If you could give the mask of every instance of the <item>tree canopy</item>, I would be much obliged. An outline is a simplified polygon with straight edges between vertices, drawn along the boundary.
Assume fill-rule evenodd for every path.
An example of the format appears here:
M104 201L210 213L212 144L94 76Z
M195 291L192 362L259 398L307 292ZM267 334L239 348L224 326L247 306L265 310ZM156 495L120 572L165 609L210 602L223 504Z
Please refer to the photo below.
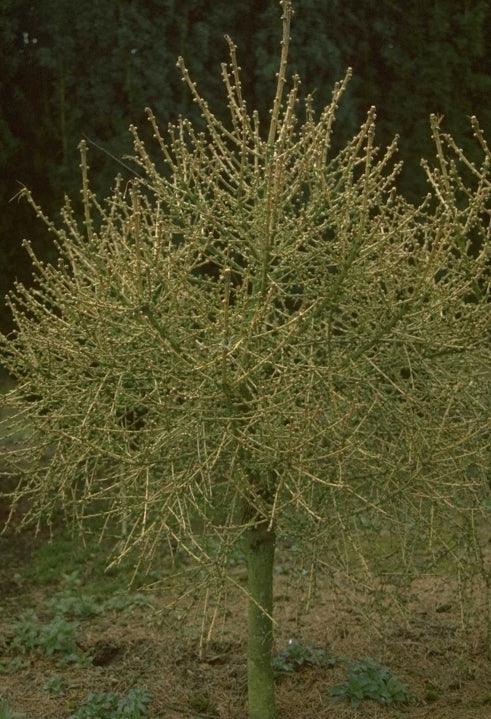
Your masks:
M13 276L28 281L29 271L27 257L20 247L21 238L29 236L45 256L50 246L39 228L33 231L26 206L12 200L22 185L28 186L40 202L54 214L62 204L64 192L75 193L78 173L77 145L83 137L94 143L91 158L94 191L105 194L116 171L126 172L118 163L130 150L129 122L144 125L144 107L152 108L162 127L182 114L196 120L200 117L185 91L175 67L177 56L182 55L194 77L198 78L200 90L222 119L226 114L217 71L226 53L224 34L231 35L240 48L244 91L251 105L264 117L274 89L275 50L279 39L275 6L249 0L239 4L160 0L145 3L114 0L102 3L88 0L82 14L67 0L5 0L0 9L1 104L0 133L0 195L4 210L0 219L2 296ZM338 148L356 131L358 120L372 104L377 107L379 141L387 144L396 133L401 134L400 153L406 168L397 182L408 196L419 197L426 191L424 177L419 168L420 157L432 151L428 120L430 112L445 115L445 127L471 155L474 151L467 118L476 114L486 135L491 131L491 111L485 101L490 91L491 71L488 46L491 17L490 5L485 1L418 3L403 8L387 0L378 3L296 0L290 70L301 75L304 87L314 91L314 104L320 109L328 103L333 83L343 77L348 66L354 69L353 79L344 95L339 112Z

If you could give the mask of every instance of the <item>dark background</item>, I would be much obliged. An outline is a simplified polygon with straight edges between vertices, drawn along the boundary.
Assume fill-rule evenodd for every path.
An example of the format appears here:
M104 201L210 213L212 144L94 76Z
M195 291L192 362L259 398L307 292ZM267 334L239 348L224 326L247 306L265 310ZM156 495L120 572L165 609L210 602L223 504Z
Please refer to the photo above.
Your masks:
M16 279L28 284L32 269L21 239L28 238L41 258L53 258L52 241L26 202L14 198L23 185L28 186L47 213L55 219L66 193L77 201L80 186L77 144L84 136L104 150L90 145L91 183L96 193L107 194L117 173L126 171L116 160L132 152L129 123L146 128L144 107L151 106L163 129L181 113L200 121L175 65L177 56L182 55L200 91L218 117L227 117L219 64L229 58L223 35L229 34L237 45L245 95L250 109L258 109L265 128L274 90L281 34L280 9L276 0L243 0L239 3L211 0L86 0L76 6L72 0L0 0L0 294L2 298ZM414 0L405 4L395 0L295 0L289 73L299 72L304 92L313 91L318 111L329 102L334 82L344 76L347 66L353 66L354 75L339 111L336 135L338 147L356 132L371 104L377 106L377 138L384 145L400 133L400 157L406 162L399 188L412 200L426 193L425 178L419 164L421 156L434 157L428 119L431 112L444 115L444 126L471 155L475 150L468 116L476 114L486 135L491 142L491 3L487 0ZM1 308L0 329L7 331L11 323L6 309Z

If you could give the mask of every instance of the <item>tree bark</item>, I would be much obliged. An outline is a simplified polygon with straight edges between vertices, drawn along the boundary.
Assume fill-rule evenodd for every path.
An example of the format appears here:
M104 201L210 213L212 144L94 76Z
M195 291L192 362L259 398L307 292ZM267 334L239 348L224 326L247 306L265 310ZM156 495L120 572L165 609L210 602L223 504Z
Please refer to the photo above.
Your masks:
M248 570L249 607L248 612L248 693L249 719L276 719L274 676L272 665L273 631L272 613L273 609L273 577L275 542L275 534L273 530L269 531L267 522L263 521L249 529L246 540L246 551Z

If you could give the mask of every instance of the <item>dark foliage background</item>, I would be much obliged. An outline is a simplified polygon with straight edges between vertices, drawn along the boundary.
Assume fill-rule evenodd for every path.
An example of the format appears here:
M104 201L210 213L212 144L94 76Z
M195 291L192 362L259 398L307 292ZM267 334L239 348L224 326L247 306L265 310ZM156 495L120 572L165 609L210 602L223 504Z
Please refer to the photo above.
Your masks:
M66 192L76 200L79 192L78 143L83 136L92 141L90 156L93 188L100 193L108 192L115 174L129 172L117 161L132 151L128 124L145 128L144 106L151 106L163 128L182 112L198 122L199 118L175 66L177 56L182 54L193 77L218 116L226 113L219 66L228 57L223 35L227 33L236 41L244 79L243 90L250 107L257 108L266 126L273 87L271 68L275 66L281 30L278 2L249 0L238 3L193 0L85 0L82 9L69 0L1 0L0 13L0 295L4 295L16 278L29 283L30 263L20 241L25 237L32 241L38 254L50 258L52 244L27 205L13 199L20 188L27 184L49 215L56 216ZM472 149L469 115L476 114L487 137L491 137L491 105L486 102L491 89L491 6L487 0L440 0L399 4L393 0L295 0L290 72L299 72L305 92L313 91L318 110L330 100L333 84L351 64L355 74L338 115L338 140L340 144L355 132L370 105L377 105L379 142L387 144L395 133L401 134L400 157L406 161L400 187L412 199L425 193L425 178L419 167L420 156L433 153L428 118L430 112L445 115L444 126L469 153ZM10 320L3 309L0 329L8 329Z

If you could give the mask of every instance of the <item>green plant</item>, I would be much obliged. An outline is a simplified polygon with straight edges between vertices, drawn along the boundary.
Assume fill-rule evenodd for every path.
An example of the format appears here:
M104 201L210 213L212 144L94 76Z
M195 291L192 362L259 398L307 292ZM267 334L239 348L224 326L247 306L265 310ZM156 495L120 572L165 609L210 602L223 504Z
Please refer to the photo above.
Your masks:
M61 677L52 677L46 681L42 687L44 692L55 698L62 698L65 694L65 680Z
M37 548L33 555L33 560L27 574L29 578L40 584L54 584L60 582L60 567L64 568L68 574L64 577L78 577L80 569L94 562L94 554L102 554L101 548L97 546L95 542L73 543L73 537L67 536L67 532L61 531L54 536L50 542L43 543L41 547ZM101 571L104 566L98 555ZM73 580L69 579L69 583Z
M0 702L0 719L21 719L25 716L20 713L11 711L8 704L8 701L5 699Z
M273 659L272 663L275 676L276 677L286 674L290 674L301 669L303 666L311 666L324 668L334 666L337 660L328 651L314 648L310 645L303 645L295 641L291 640L286 647L280 650Z
M440 697L440 691L437 685L430 681L427 681L425 689L425 701L429 702L433 702L437 701Z
M91 693L84 704L80 706L74 714L70 715L69 719L142 719L145 717L148 704L152 701L152 696L148 691L136 688L129 690L127 694L123 697L117 693L107 692Z
M136 592L137 593L118 592L104 602L103 606L104 610L129 611L136 607L152 607L154 603L154 597L152 594Z
M370 657L368 657L357 663L348 664L348 677L347 681L331 688L330 695L335 700L348 700L353 706L358 707L362 701L366 699L376 701L382 704L389 704L393 703L408 704L413 703L414 697L410 690L401 683L397 676L393 675L389 670Z
M202 716L217 716L218 712L216 707L210 700L206 695L200 693L192 695L189 700L189 704L193 711Z
M91 660L77 651L76 634L78 623L68 621L62 616L57 615L47 623L41 623L36 615L32 610L28 610L21 617L16 627L12 646L23 653L37 650L41 650L48 656L61 655L58 661L59 666L71 663L85 663Z
M86 619L100 614L104 609L104 604L87 595L81 594L72 594L70 589L65 591L54 597L46 602L46 609L55 616L72 617L79 619Z
M12 674L17 672L22 669L26 666L26 662L20 657L16 656L11 658L5 659L0 660L0 674Z

